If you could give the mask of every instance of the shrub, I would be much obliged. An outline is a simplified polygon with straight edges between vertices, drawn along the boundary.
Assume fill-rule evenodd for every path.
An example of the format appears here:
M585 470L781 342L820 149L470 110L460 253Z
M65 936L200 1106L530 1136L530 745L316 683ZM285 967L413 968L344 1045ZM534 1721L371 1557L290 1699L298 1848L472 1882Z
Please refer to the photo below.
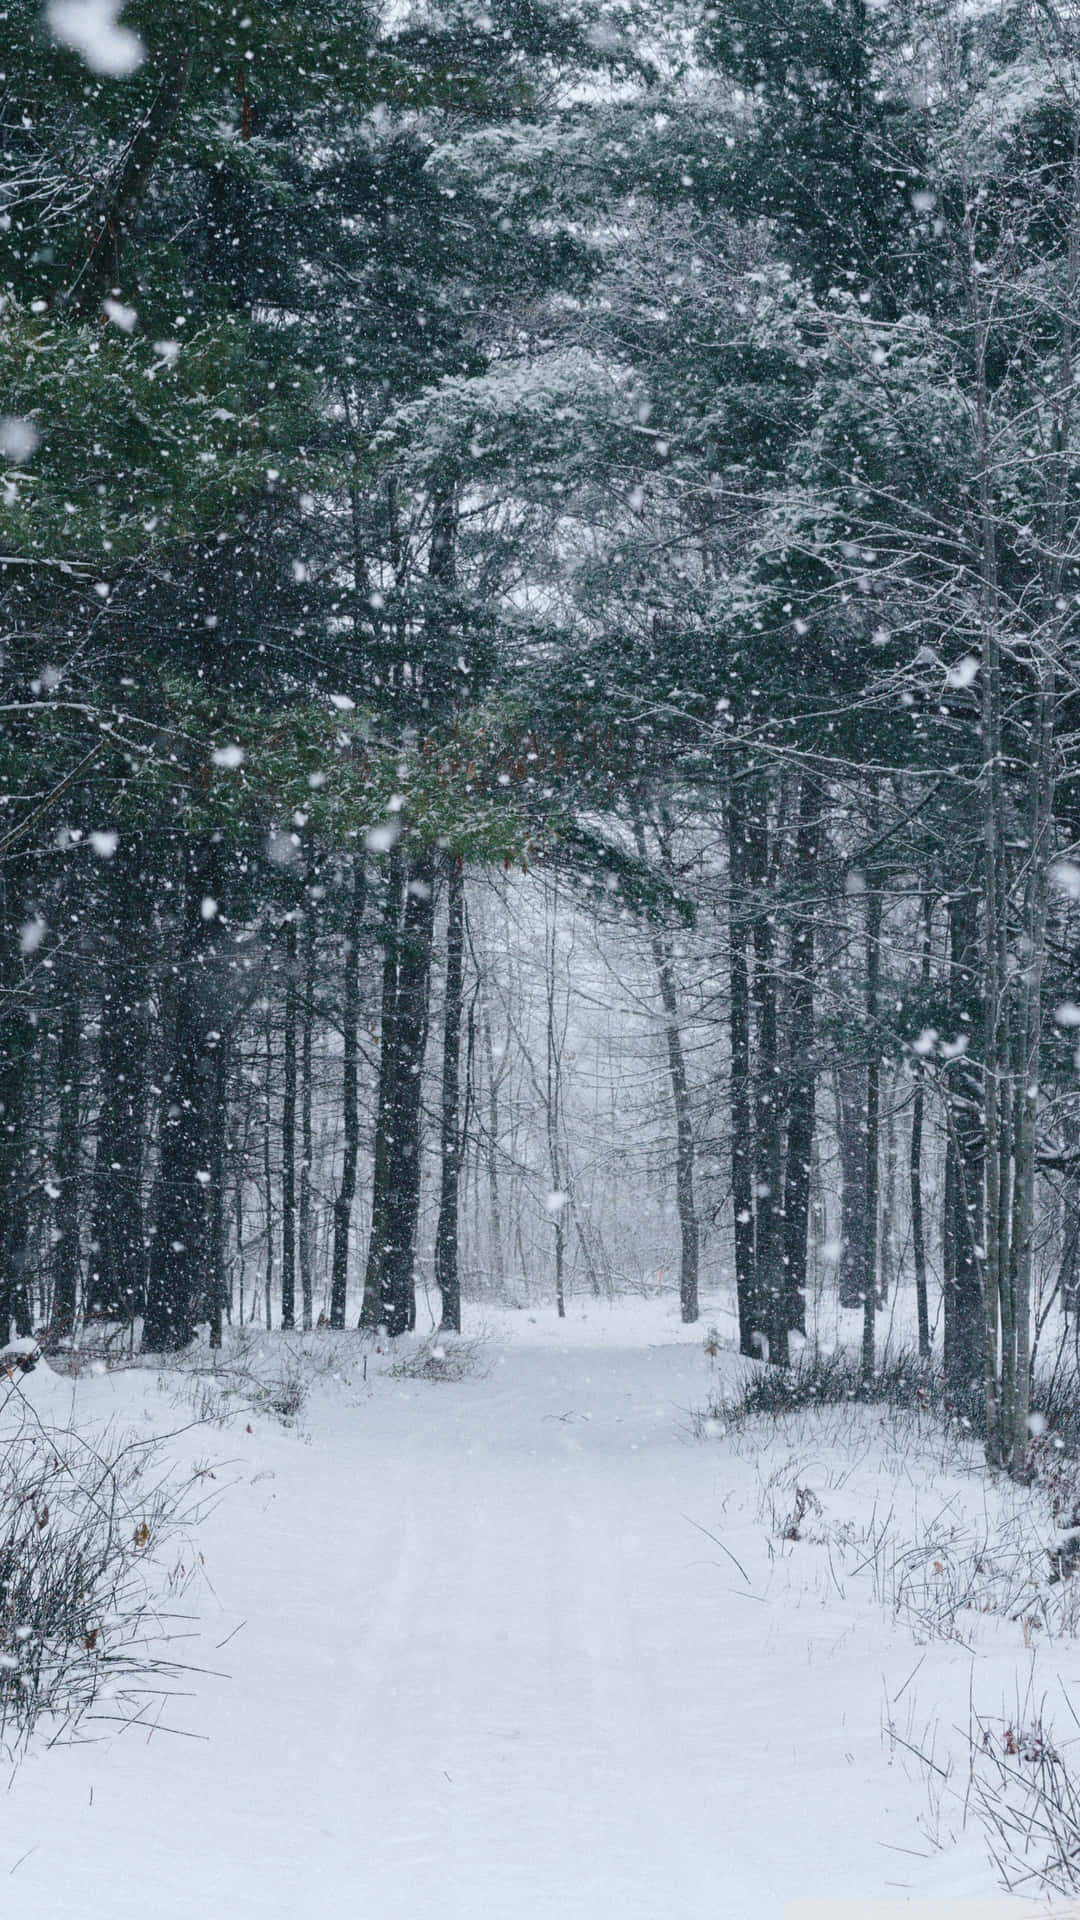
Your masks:
M41 1719L50 1721L53 1739L72 1734L86 1715L125 1722L144 1713L149 1700L169 1693L169 1680L182 1669L168 1657L165 1619L158 1604L164 1580L157 1555L165 1540L194 1515L196 1478L181 1486L160 1475L161 1440L96 1442L71 1430L44 1426L28 1405L21 1423L7 1433L0 1454L0 1739L9 1755L22 1746Z
M179 1357L159 1379L164 1388L192 1408L197 1420L220 1425L239 1415L255 1412L273 1415L291 1426L305 1406L313 1377L333 1371L339 1360L335 1349L324 1350L313 1335L297 1335L295 1339L269 1337L246 1328L231 1333L224 1349L211 1350L199 1345Z
M943 1410L940 1384L916 1355L905 1351L885 1360L868 1380L863 1377L859 1356L842 1348L830 1353L808 1349L794 1365L785 1368L763 1364L746 1377L734 1395L722 1397L709 1410L711 1417L736 1424L758 1415L775 1417L818 1406L850 1403L883 1404L906 1410Z
M487 1340L484 1334L463 1339L460 1335L437 1333L424 1340L413 1352L396 1361L389 1371L393 1378L434 1380L456 1382L472 1377L484 1377L490 1369L490 1362L485 1351Z

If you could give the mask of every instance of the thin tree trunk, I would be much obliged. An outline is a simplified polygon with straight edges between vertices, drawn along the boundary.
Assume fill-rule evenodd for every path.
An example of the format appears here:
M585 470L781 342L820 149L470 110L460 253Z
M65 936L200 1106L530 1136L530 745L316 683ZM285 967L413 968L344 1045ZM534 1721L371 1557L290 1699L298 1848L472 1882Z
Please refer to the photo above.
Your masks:
M912 1109L909 1167L909 1187L918 1330L919 1353L921 1358L930 1359L931 1343L927 1288L927 1269L922 1184L922 1149L925 1097L925 1071L922 1057L916 1053L914 1066L915 1086ZM931 976L933 902L927 893L922 900L921 969L920 981L924 1004L928 999Z
M344 941L342 1102L343 1116L343 1159L341 1181L333 1205L333 1241L331 1271L330 1326L342 1330L345 1325L351 1220L355 1193L359 1146L358 1069L359 1058L358 1035L360 1004L360 956L362 925L366 899L366 875L363 858L359 853L354 858L352 885Z
M1001 1314L1008 1318L1008 1242L1007 1238L1010 1106L1004 1024L1008 971L1008 856L1005 844L1004 762L1002 732L1002 670L998 607L997 553L991 471L991 439L987 361L989 324L983 304L978 243L970 214L965 217L974 348L980 539L980 586L982 637L980 683L982 691L981 740L985 785L982 812L984 868L985 992L983 1087L986 1163L983 1245L985 1267L984 1394L986 1455L990 1466L1004 1463L1002 1372L999 1365L999 1337L1007 1349L1008 1333Z
M234 1228L236 1239L236 1250L238 1289L238 1315L240 1327L245 1325L245 1294L246 1262L244 1242L244 1209L243 1200L244 1178L244 1163L242 1157L236 1169L234 1192Z
M147 1092L150 1027L146 968L138 953L151 928L146 905L148 882L144 841L137 835L122 840L103 880L106 923L102 935L104 948L97 1062L99 1097L91 1197L90 1248L86 1286L86 1311L133 1323L145 1300L147 1261L143 1191L147 1125Z
M397 1053L398 974L405 875L401 852L396 846L389 855L381 928L383 951L379 1063L372 1179L372 1204L360 1326L373 1331L381 1324L384 1312L383 1273L387 1242L387 1214L391 1176L390 1151Z
M864 1305L866 1281L866 1194L865 1105L866 1085L864 1069L845 1064L837 1069L835 1076L837 1127L841 1177L841 1196L840 1258L838 1276L839 1305L846 1310L860 1310Z
M760 1356L758 1309L755 1282L755 1250L753 1168L754 1162L750 1062L750 988L749 933L745 896L747 860L745 807L742 786L736 777L729 787L727 821L729 857L730 1115L735 1268L740 1352L749 1357Z
M272 1329L272 1295L274 1264L274 1223L271 1136L273 1082L272 1018L268 1008L265 1031L265 1072L264 1093L263 1158L266 1224L264 1311L267 1331ZM255 1309L253 1301L253 1319Z
M82 1008L73 969L67 968L62 982L63 1000L59 1033L60 1077L56 1147L56 1170L59 1192L56 1214L57 1241L50 1330L53 1343L71 1339L77 1313L80 1270L80 1184L81 1144L80 1133Z
M984 1369L985 1311L978 1249L983 1243L983 1193L990 1148L984 1124L984 1091L980 1064L965 1051L946 1064L944 1082L948 1131L947 1166L947 1251L943 1305L943 1365L950 1392L961 1403L977 1388ZM950 1011L956 1035L979 1039L979 976L981 961L979 934L980 893L968 885L952 892L948 904Z
M447 919L440 1133L441 1161L440 1199L435 1248L435 1278L441 1297L441 1324L446 1331L461 1332L461 1307L458 1232L461 1137L459 1125L460 1044L463 1001L464 939L464 876L460 861L452 853L447 860Z
M669 942L657 932L653 939L654 955L665 1019L669 1072L676 1123L676 1196L680 1230L680 1313L683 1324L692 1324L699 1319L699 1258L700 1236L694 1189L695 1147L691 1103L679 1022L677 997Z
M784 1265L787 1325L805 1336L806 1330L806 1289L811 1185L816 1109L814 1010L815 921L806 896L814 881L820 856L819 799L805 774L801 781L795 864L797 884L804 897L791 939L787 1023L789 1032L787 1106L788 1111L784 1198Z
M879 1139L880 1131L880 1050L878 1031L881 959L882 893L873 876L869 876L866 904L866 1008L869 1055L866 1073L865 1160L865 1243L863 1293L862 1372L865 1380L872 1376L875 1363L876 1317L879 1293L878 1270Z
M669 1074L676 1127L676 1203L680 1229L680 1310L683 1323L694 1324L699 1317L699 1263L700 1231L695 1199L695 1144L691 1101L682 1040L677 991L670 941L659 928L653 927L649 937L664 1015ZM643 862L646 858L645 828L637 814L634 823L638 854ZM664 868L670 872L667 829L660 842Z
M286 927L283 1053L284 1077L282 1120L282 1163L281 1174L282 1196L281 1325L283 1330L294 1330L295 1324L296 1239L296 1137L298 986L297 977L298 947L295 915L290 915Z
M558 1318L565 1319L565 1222L566 1194L561 1162L560 1139L561 1115L561 1057L557 1039L555 1013L555 920L557 893L553 899L550 935L546 942L546 1057L545 1111L550 1174L552 1185L549 1204L554 1240L556 1308Z
M433 944L435 863L432 855L424 850L410 862L399 957L394 1035L396 1057L387 1152L388 1184L385 1207L385 1245L382 1269L383 1318L389 1335L395 1336L415 1326L415 1261L421 1185L421 1109L422 1073L427 1036L429 988Z
M501 1291L505 1280L500 1200L498 1159L500 1119L499 1114L499 1077L496 1071L488 994L485 986L481 1016L487 1098L487 1116L485 1146L485 1166L487 1185L488 1236L489 1244L488 1253L492 1281L497 1291Z
M311 1229L313 1146L313 1042L316 964L314 896L309 885L303 932L303 992L300 1069L301 1125L301 1156L298 1225L298 1252L303 1330L309 1331L313 1323L312 1233Z
M770 880L770 841L767 788L762 780L752 794L747 839L751 867L750 880L756 899L752 930L754 965L750 999L756 1026L756 1070L753 1076L755 1163L755 1288L767 1343L767 1358L776 1365L788 1364L787 1286L783 1264L783 1155L778 1020L778 1007L774 917L766 905Z
M884 1096L886 1114L883 1132L883 1150L884 1170L880 1214L880 1248L878 1305L881 1309L887 1305L897 1278L898 1247L897 1242L897 1175L898 1153L894 1084L887 1081Z
M213 1138L217 1053L223 1043L208 972L213 947L212 920L201 913L204 899L217 897L218 845L212 838L196 840L188 847L184 888L184 952L177 981L160 1128L155 1235L152 1248L142 1344L151 1352L178 1350L190 1344L206 1293L208 1145Z
M210 1138L207 1162L210 1177L208 1197L207 1240L207 1287L210 1348L221 1349L223 1342L223 1323L227 1306L226 1211L227 1150L228 1144L229 1047L223 1039L218 1046L213 1060Z

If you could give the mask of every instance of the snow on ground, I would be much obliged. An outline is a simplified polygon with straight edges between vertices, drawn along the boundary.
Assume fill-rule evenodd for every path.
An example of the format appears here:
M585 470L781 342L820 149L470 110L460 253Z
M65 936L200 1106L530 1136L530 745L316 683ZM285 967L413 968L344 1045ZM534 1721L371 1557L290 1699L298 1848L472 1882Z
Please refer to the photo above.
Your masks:
M213 1461L218 1506L169 1551L169 1569L198 1568L184 1604L199 1615L183 1656L202 1669L160 1713L170 1730L87 1725L91 1744L35 1749L12 1776L0 1861L10 1911L45 1920L298 1920L761 1920L905 1914L967 1916L1022 1910L999 1894L980 1825L963 1819L970 1710L1018 1723L1044 1699L1046 1722L1076 1739L1067 1701L1080 1702L1080 1640L1042 1634L1026 1615L979 1611L1034 1566L1045 1518L1030 1496L988 1485L931 1430L868 1408L800 1416L778 1427L704 1430L693 1414L742 1363L702 1353L702 1328L681 1329L670 1298L605 1304L484 1314L483 1372L455 1382L392 1376L415 1341L381 1353L355 1335L308 1337L321 1363L295 1427L254 1409L169 1442L177 1461ZM27 1386L47 1417L165 1432L213 1403L199 1382L132 1369L64 1384L39 1371ZM261 1339L250 1364L282 1371L284 1339ZM931 1752L947 1778L927 1772L902 1743Z

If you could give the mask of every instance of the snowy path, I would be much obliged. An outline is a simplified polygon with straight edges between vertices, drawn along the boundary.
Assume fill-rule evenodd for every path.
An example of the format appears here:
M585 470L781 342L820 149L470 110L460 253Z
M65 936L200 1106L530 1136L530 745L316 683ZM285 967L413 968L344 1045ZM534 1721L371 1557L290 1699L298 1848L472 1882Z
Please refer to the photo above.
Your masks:
M305 1418L309 1441L256 1421L254 1433L212 1433L205 1449L240 1457L237 1485L201 1533L209 1581L200 1658L228 1669L168 1714L200 1739L128 1733L104 1746L36 1756L20 1770L7 1801L0 1911L58 1920L527 1920L782 1920L789 1902L839 1891L855 1902L924 1885L920 1863L882 1844L908 1840L919 1794L887 1761L881 1742L882 1659L874 1642L848 1645L848 1618L817 1603L792 1616L763 1597L769 1566L760 1524L723 1515L740 1462L687 1436L687 1408L703 1401L707 1382L698 1342L653 1347L498 1348L490 1377L456 1385L378 1380L374 1391L321 1394ZM720 1531L751 1574L749 1585L692 1522Z

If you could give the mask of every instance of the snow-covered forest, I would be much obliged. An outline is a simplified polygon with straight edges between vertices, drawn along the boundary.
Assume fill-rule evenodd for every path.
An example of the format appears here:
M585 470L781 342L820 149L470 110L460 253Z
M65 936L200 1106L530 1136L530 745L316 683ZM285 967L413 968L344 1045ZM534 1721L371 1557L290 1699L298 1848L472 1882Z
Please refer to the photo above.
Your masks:
M212 1830L198 1899L156 1885L109 1914L396 1915L758 1920L811 1897L901 1898L1080 1891L1080 1760L1068 1762L1080 1531L1080 13L1078 0L417 0L281 0L272 8L220 0L1 0L0 35L0 1338L0 1736L40 1792L102 1862L143 1834L155 1792ZM258 1617L233 1707L215 1678L194 1682L181 1733L212 1737L197 1789L103 1747L91 1783L119 1782L112 1814L88 1821L85 1761L56 1747L102 1718L157 1725L177 1671L162 1622L183 1590L201 1653ZM791 1838L744 1854L726 1906L722 1811L689 1804L724 1732L726 1699L757 1823ZM265 1739L275 1809L296 1793L311 1888L279 1866L272 1822L230 1841L216 1796L248 1796ZM452 1817L434 1785L487 1677L499 1749L465 1743L476 1778ZM808 1683L804 1608L826 1610L837 1695L828 1708ZM69 1862L38 1860L37 1913L87 1915ZM337 1828L351 1797L385 1805L378 1855L352 1854ZM860 1713L873 1720L817 1765L818 1713ZM806 1752L814 1787L767 1775L777 1744ZM246 1462L213 1513L206 1460ZM636 1832L626 1806L648 1791L664 1837ZM256 1484L282 1480L276 1553ZM273 1708L279 1634L300 1644ZM903 1675L929 1660L919 1716ZM350 1653L345 1608L374 1636ZM225 1907L205 1892L238 1859ZM473 1644L481 1595L498 1630Z

